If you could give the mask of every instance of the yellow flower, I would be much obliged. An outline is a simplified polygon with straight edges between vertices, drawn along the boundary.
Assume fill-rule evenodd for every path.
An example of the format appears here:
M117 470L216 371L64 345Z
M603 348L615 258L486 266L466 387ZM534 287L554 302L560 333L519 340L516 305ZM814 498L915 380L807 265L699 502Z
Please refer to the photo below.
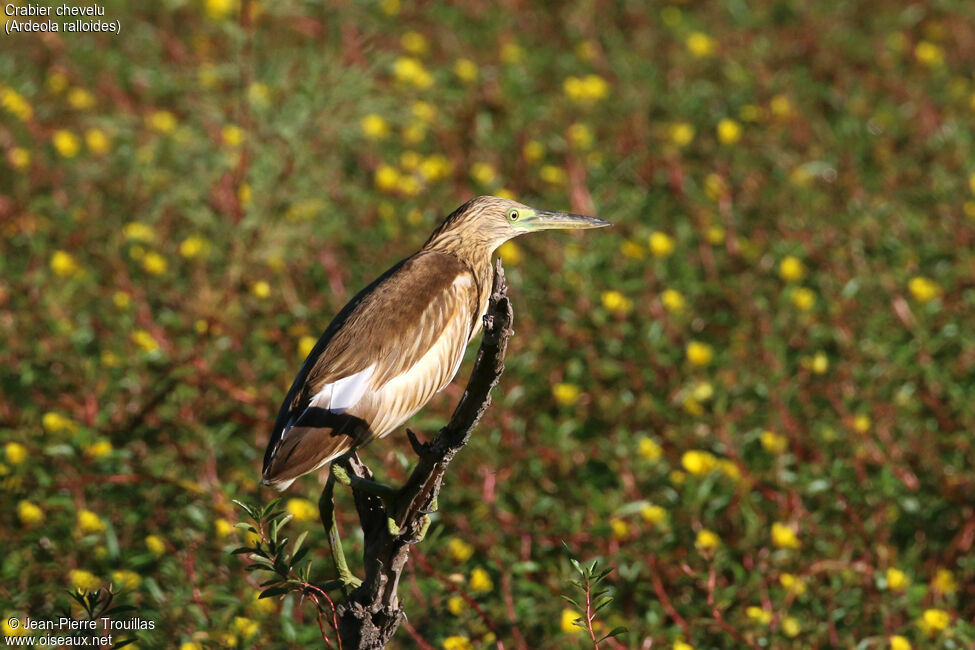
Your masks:
M427 102L418 100L413 103L411 107L411 112L414 117L422 122L428 123L433 121L437 114L437 110L435 106Z
M713 350L711 346L707 344L695 341L691 341L686 347L686 355L689 362L694 366L703 367L711 363L713 356Z
M783 633L788 637L793 638L799 635L801 631L801 626L798 620L794 617L785 617L782 621L781 625Z
M205 9L207 16L212 19L219 20L236 13L239 7L239 0L205 0Z
M523 258L522 252L519 246L513 241L507 241L498 248L498 254L505 263L514 266L516 266L520 264Z
M684 147L691 143L695 136L695 129L693 125L687 122L677 122L672 124L668 128L668 138L673 144L679 147Z
M59 155L65 158L72 158L77 155L80 150L80 140L77 135L70 131L65 129L60 129L55 132L52 139L53 144Z
M385 164L381 164L376 170L374 178L374 183L377 189L383 192L392 193L398 186L400 182L400 175L397 169Z
M93 574L84 570L76 569L69 571L69 578L72 585L77 589L87 591L93 591L97 589L101 586L101 581Z
M92 128L85 131L85 139L88 149L93 153L97 155L103 155L109 151L111 147L111 143L109 138L105 132L96 128Z
M522 154L526 162L533 164L541 160L545 153L545 148L543 144L536 140L530 140L525 143L522 149Z
M10 638L15 637L32 636L31 630L26 628L15 622L16 627L10 626L10 621L21 621L24 617L17 615L10 616L4 615L0 624L0 632L5 637ZM13 644L13 642L8 642L8 644ZM1 24L3 19L0 19Z
M581 394L581 390L577 385L569 383L556 383L552 388L552 393L557 403L564 406L572 406L577 403Z
M799 538L791 527L780 522L774 522L771 529L772 542L775 547L786 549L798 549L801 545Z
M669 480L676 485L681 485L685 482L686 478L686 474L680 470L675 470L670 472L669 476Z
M563 90L565 94L569 99L578 104L584 106L590 106L602 100L608 95L609 89L608 83L601 77L595 74L591 74L584 77L569 77L564 80L563 85Z
M795 308L801 311L810 311L814 306L816 301L816 297L813 291L804 287L795 287L790 293L790 301Z
M665 521L667 517L667 512L662 506L647 504L642 507L640 511L641 518L646 522L654 525L659 524Z
M150 129L162 134L168 134L175 130L177 123L175 115L169 111L163 110L158 110L150 114L147 119L147 123Z
M935 577L930 584L934 589L942 594L949 595L955 593L958 588L957 582L952 571L941 568L936 571Z
M186 641L181 643L179 650L204 650L202 645L198 643L190 641Z
M910 292L914 298L920 302L925 303L929 302L940 296L942 291L941 287L934 281L922 276L918 276L911 279L908 286Z
M717 549L721 544L721 540L717 534L707 529L702 529L696 534L695 547L699 550L705 551Z
M733 481L737 481L741 479L741 470L735 462L729 459L720 459L718 462L718 468L725 476Z
M243 143L245 136L245 132L238 125L228 124L223 127L221 131L221 139L224 145L231 148L237 148Z
M725 236L724 230L719 226L711 226L707 229L706 236L708 242L713 245L719 245L724 242Z
M618 540L625 540L629 535L629 527L625 521L617 518L611 518L609 521L613 536Z
M13 465L17 465L20 464L26 460L28 453L26 447L17 442L8 442L5 446L5 457L8 462Z
M268 105L270 98L270 89L265 83L259 82L253 82L249 85L247 93L249 101L255 106L262 107Z
M972 193L975 194L975 172L971 173L968 180L969 184L969 187Z
M574 622L582 617L582 615L576 611L568 608L562 611L561 618L561 629L563 633L567 633L582 632L582 628L574 624Z
M705 194L712 200L717 201L727 194L728 190L727 184L723 177L715 173L710 173L705 179Z
M757 606L750 606L746 608L746 614L748 618L760 622L761 624L768 625L771 621L773 616L771 612Z
M946 611L932 608L924 611L920 620L919 624L923 631L928 634L933 634L941 631L947 628L950 623L950 616Z
M191 235L185 239L180 243L179 250L181 256L187 259L192 259L198 257L204 257L208 255L210 245L207 239L196 235Z
M0 105L6 110L11 113L20 120L25 122L31 119L33 115L33 110L29 102L20 94L11 88L0 85Z
M141 583L141 576L136 572L129 570L117 570L112 572L112 583L121 589L132 590L137 589Z
M638 442L638 452L641 457L649 461L657 461L662 455L662 450L659 444L649 437L641 437Z
M633 302L628 298L618 291L614 290L603 292L601 299L604 308L617 314L627 314L632 310Z
M643 259L645 255L643 247L639 244L630 239L626 239L621 243L620 248L621 253L626 257L630 259Z
M566 181L566 174L564 169L556 165L543 165L539 171L539 176L543 182L555 185L563 185Z
M478 183L483 186L487 186L493 184L497 177L497 172L491 164L482 162L476 162L471 167L471 177Z
M165 541L162 537L153 534L146 537L144 541L147 548L153 555L160 556L166 552L166 545Z
M307 499L299 498L291 498L286 503L286 511L294 517L295 521L302 522L316 520L319 516L319 511L316 505Z
M317 341L313 336L305 335L299 339L298 346L299 355L303 358L307 357L313 349Z
M461 58L456 61L453 68L454 74L464 83L470 84L476 81L478 77L478 69L476 64L469 59Z
M692 398L699 402L708 402L713 398L714 392L713 386L708 382L700 382L695 384L691 392Z
M447 602L447 608L449 612L455 616L458 616L464 612L467 608L467 602L461 596L451 596Z
M889 637L889 644L890 650L912 650L912 647L908 639L899 635L893 635Z
M228 537L234 530L234 526L227 520L223 518L219 518L214 522L215 530L217 537L222 539Z
M25 170L30 164L31 156L29 151L21 147L14 147L9 150L8 157L9 161L12 167L17 170Z
M167 260L161 255L154 251L150 251L142 258L141 263L143 269L148 273L152 275L159 275L163 273L167 270L168 266Z
M500 188L494 192L496 197L512 200L516 200L516 195L510 190L506 188Z
M423 65L419 60L411 57L399 57L394 61L393 68L393 75L397 82L413 86L420 89L426 89L433 85L433 78Z
M805 275L806 271L802 262L797 258L793 256L787 256L780 261L779 268L779 275L784 280L791 283L800 281Z
M131 302L131 298L129 294L123 291L116 291L113 295L113 302L117 308L123 310L128 309Z
M260 299L265 299L271 296L271 288L268 282L262 280L253 283L251 286L251 290L254 296Z
M715 48L715 41L709 36L701 32L693 32L685 39L685 44L690 53L696 58L703 58L711 56L714 52Z
M155 231L151 225L140 222L130 222L123 227L123 233L126 239L130 241L136 241L146 243L151 243L155 241L156 237Z
M920 64L933 68L944 65L945 59L943 48L927 41L920 41L916 46L914 51L915 57Z
M695 475L701 475L709 473L717 468L717 460L714 455L705 451L692 450L686 452L682 455L681 462L684 469L689 473Z
M472 590L480 592L487 592L492 590L494 585L487 571L481 568L476 568L472 571L469 583Z
M474 650L474 647L468 637L457 635L444 638L443 645L443 650Z
M385 121L383 117L375 113L364 116L360 122L360 126L363 133L368 139L375 140L381 140L386 138L390 132L389 124Z
M515 65L520 63L523 59L524 52L518 44L511 42L506 42L501 46L500 53L500 58L503 63L507 65Z
M100 458L110 454L113 450L113 446L111 442L107 440L101 440L89 446L86 450L87 455L93 458Z
M249 638L257 633L259 628L258 622L245 617L235 616L233 625L238 634L245 638Z
M685 298L679 291L672 289L666 289L661 294L661 303L668 312L678 314L684 311L685 307Z
M475 549L472 545L459 538L451 538L448 542L447 547L449 553L454 560L461 563L466 562L474 553Z
M409 31L402 35L400 39L400 44L407 53L417 56L425 55L429 49L428 41L423 35L415 31Z
M380 0L380 7L383 12L384 13L389 16L394 16L399 14L401 7L401 0Z
M159 343L147 330L138 329L133 331L130 337L133 343L134 343L145 352L154 352L160 349Z
M804 594L806 591L806 584L801 579L794 575L789 573L784 573L780 576L779 581L783 588L784 588L791 593L798 596Z
M105 522L95 513L86 509L82 509L77 514L77 523L80 530L84 533L96 533L104 531L106 527Z
M672 650L694 650L694 647L692 645L682 641L675 641L672 646Z
M649 239L649 245L650 251L654 257L661 258L669 257L673 252L675 247L675 243L672 237L663 232L655 231L650 234Z
M741 134L741 127L739 123L734 120L729 118L725 118L720 121L717 126L717 135L720 143L726 145L731 145L735 144L740 140Z
M906 587L910 585L911 580L904 572L896 568L888 568L886 572L886 580L888 589L895 591L903 591Z
M79 426L74 421L67 417L54 412L46 412L42 418L42 425L44 429L51 433L58 433L64 431L71 433L77 432Z
M587 125L580 123L573 123L568 130L568 139L571 145L580 150L587 150L591 148L594 140L593 134Z
M452 171L452 165L446 157L440 154L434 154L424 159L420 165L420 174L430 182L434 182L448 178Z
M43 510L35 504L26 500L22 500L18 502L17 509L18 518L23 524L29 527L39 523L43 521L45 516Z
M82 88L74 87L69 92L67 97L69 105L76 110L84 110L90 108L95 105L95 98L90 92Z
M871 420L869 416L865 414L860 414L855 417L853 421L853 428L857 433L864 434L870 430L871 424Z
M771 431L763 431L760 437L760 441L763 448L770 453L777 454L784 452L788 447L788 439L784 436L775 433Z
M821 375L826 373L829 367L829 360L825 353L821 352L817 352L810 361L810 368L814 374Z

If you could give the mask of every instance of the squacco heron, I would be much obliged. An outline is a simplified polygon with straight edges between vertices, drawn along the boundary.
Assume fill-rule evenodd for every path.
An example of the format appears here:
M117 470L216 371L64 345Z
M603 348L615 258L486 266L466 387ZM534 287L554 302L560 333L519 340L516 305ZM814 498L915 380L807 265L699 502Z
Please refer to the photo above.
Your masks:
M436 229L419 252L392 267L354 297L331 322L303 364L280 409L264 459L263 483L284 490L296 479L377 438L383 438L405 422L451 381L460 366L467 345L479 333L493 282L491 255L503 242L524 234L547 229L584 229L608 226L609 222L581 215L537 210L511 200L483 195L470 201L453 212Z

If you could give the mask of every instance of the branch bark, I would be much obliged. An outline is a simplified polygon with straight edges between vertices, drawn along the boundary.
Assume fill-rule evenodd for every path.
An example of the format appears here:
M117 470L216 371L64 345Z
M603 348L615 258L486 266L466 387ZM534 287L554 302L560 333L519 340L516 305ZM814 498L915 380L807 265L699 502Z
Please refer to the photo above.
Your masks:
M426 515L435 510L445 471L456 454L469 440L473 430L491 402L490 393L501 376L513 316L502 266L497 262L489 305L484 318L483 339L466 389L448 424L428 443L419 443L410 431L410 440L420 459L407 482L397 491L396 512L387 513L381 498L353 488L354 498L365 540L364 554L365 580L337 608L339 619L338 632L343 650L377 650L383 648L397 630L405 615L398 599L398 585L412 545L422 540L427 521ZM373 472L353 453L337 461L351 475L372 480ZM395 520L398 531L392 531L387 519Z

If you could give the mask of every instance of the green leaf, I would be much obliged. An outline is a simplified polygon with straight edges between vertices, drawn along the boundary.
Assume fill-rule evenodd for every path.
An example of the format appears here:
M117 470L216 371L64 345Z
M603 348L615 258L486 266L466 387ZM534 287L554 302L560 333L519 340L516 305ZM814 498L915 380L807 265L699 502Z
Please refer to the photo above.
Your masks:
M272 587L262 591L258 598L259 599L263 599L287 593L291 590L285 587Z

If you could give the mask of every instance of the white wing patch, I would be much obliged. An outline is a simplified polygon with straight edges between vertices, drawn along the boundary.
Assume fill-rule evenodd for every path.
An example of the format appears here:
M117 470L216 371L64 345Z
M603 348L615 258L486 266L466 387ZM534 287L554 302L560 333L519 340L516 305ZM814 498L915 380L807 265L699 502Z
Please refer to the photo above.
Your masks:
M310 400L310 406L326 409L339 415L357 404L365 393L377 365L374 363L362 371L327 384Z

